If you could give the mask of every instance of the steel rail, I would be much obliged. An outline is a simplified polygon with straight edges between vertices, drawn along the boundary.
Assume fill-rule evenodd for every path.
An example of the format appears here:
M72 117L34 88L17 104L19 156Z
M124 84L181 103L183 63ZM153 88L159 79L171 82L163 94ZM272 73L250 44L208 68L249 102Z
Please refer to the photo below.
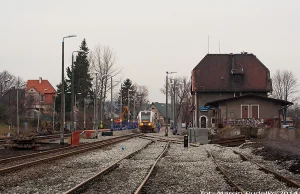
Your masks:
M165 146L164 150L163 151L158 157L152 166L147 175L139 186L134 193L136 194L140 194L141 193L144 186L147 182L156 165L158 162L166 152L170 146L170 145L169 141Z
M184 143L183 141L175 140L168 140L164 138L158 137L142 136L143 137L139 137L141 138L149 140L154 140L164 142L168 142L180 144L184 144ZM189 145L195 147L199 147L199 145L191 143L189 143Z
M81 148L93 145L96 145L100 143L108 141L112 139L117 139L128 136L130 135L124 135L126 136L121 136L109 139L98 141L90 143L80 144L76 146L72 146L60 148L52 149L51 150L43 151L35 153L21 155L7 158L1 159L0 160L0 164L2 163L6 163L22 159L24 159L37 156L41 156L45 155L62 151L66 151L68 150Z
M239 155L242 159L250 162L256 165L263 171L267 173L271 173L272 174L279 180L285 182L289 185L297 188L300 188L300 184L292 180L277 173L259 164L258 163L251 160L245 156L241 153L237 152L238 151L233 150L234 153Z
M102 177L118 167L120 162L125 159L127 159L134 155L135 154L139 152L145 148L152 143L154 142L152 141L151 141L140 149L122 158L114 163L108 167L107 167L95 175L84 181L72 188L65 192L65 194L69 194L78 193L80 191L84 190L86 186L92 182L93 181Z
M45 162L47 162L59 159L73 155L88 151L95 149L120 142L134 137L138 137L139 135L134 134L131 136L122 137L118 139L109 139L109 140L104 142L100 142L99 144L77 150L72 151L70 152L57 155L48 157L43 159L37 160L32 161L21 164L16 165L11 167L3 168L5 169L0 169L0 174L3 174L21 169L27 167L31 166Z
M217 166L217 170L218 170L226 177L226 181L231 185L234 186L237 191L243 193L241 194L246 194L246 193L243 189L233 182L227 174L220 166L216 160L212 153L206 150L206 151L212 159L216 165Z

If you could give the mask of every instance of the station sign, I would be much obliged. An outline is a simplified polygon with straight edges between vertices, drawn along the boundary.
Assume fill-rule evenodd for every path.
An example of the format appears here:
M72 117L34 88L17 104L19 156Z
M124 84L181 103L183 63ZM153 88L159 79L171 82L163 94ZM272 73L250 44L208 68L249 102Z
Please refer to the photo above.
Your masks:
M210 106L206 106L204 107L199 107L199 110L202 111L206 111L210 110Z

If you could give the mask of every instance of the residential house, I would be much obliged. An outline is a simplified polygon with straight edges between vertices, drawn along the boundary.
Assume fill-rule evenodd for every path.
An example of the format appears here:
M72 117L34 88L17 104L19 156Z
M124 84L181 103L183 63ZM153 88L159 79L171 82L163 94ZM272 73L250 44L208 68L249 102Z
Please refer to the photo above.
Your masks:
M25 96L27 100L26 107L28 110L28 117L36 117L35 115L36 111L40 111L44 114L51 114L53 113L54 101L56 95L56 91L53 86L52 86L48 80L43 80L41 77L37 80L28 80L27 83L25 92Z
M240 54L207 54L192 71L192 77L191 75L192 85L191 90L193 97L193 102L195 109L194 114L195 126L203 128L217 127L217 124L226 124L226 122L229 118L232 120L249 119L253 118L258 119L271 119L278 118L278 111L280 111L284 105L290 104L289 102L268 98L268 94L272 91L272 84L269 69L253 54L243 52Z
M160 124L164 124L165 123L166 115L166 103L163 103L153 102L148 109L149 110L151 110L156 113L158 119L160 123ZM170 123L171 113L171 106L172 105L168 104L168 123Z

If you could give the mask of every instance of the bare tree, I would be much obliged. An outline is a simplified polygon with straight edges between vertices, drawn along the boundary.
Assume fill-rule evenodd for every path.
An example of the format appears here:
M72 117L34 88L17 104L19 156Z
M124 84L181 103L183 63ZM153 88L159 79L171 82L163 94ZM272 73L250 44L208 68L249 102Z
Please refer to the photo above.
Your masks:
M299 104L296 103L296 104L289 108L288 113L287 111L287 115L291 117L293 119L295 127L299 127L300 121L300 108Z
M0 72L0 88L1 96L3 96L6 92L7 91L11 88L16 86L17 84L17 77L8 72L9 71L3 70L5 71Z
M283 100L294 102L298 100L298 97L296 96L297 90L297 79L293 73L292 71L286 70L277 70L275 74L274 74L272 78L272 82L273 88L272 97ZM286 119L287 107L285 107L283 111L284 124L286 124Z
M141 86L137 84L134 84L135 92L134 90L135 94L134 96L135 100L134 98L136 104L135 105L135 110L137 113L141 111L142 111L142 110L145 106L143 105L147 104L148 101L149 103L149 97L148 99L149 93L148 88L145 86Z
M100 115L104 113L104 108L105 100L107 96L107 92L111 89L111 81L110 77L114 77L120 73L121 69L120 68L116 66L115 61L116 55L115 53L110 47L106 46L97 45L94 50L91 51L89 56L89 60L91 67L91 72L96 73L98 73L98 88L94 88L99 92L95 95L100 98L100 99L99 103L100 107L99 111L103 110L102 111ZM113 87L117 85L118 83L113 82ZM97 75L93 74L94 78ZM94 84L96 80L97 79L94 79Z
M190 91L191 85L191 81L186 77L177 77L172 79L172 84L167 87L171 88L172 93L168 91L168 96L170 99L173 95L173 101L175 101L175 119L177 120L179 119L183 121L184 120L190 120L191 116L189 110L189 108L191 104L191 99L192 99ZM166 85L164 84L163 88L159 90L164 94L166 94ZM175 93L175 100L174 97L174 91Z
M293 73L292 71L286 70L277 70L275 74L274 74L272 78L272 82L273 88L272 97L283 100L294 102L299 98L294 95L298 92L297 89L297 79Z

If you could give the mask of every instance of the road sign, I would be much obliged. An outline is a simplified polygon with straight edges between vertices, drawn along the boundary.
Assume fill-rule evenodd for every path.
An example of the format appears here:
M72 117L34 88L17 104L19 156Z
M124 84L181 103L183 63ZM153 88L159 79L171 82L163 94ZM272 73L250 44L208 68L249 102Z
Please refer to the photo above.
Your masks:
M205 106L207 107L199 107L199 110L202 111L206 111L210 110L210 106Z

